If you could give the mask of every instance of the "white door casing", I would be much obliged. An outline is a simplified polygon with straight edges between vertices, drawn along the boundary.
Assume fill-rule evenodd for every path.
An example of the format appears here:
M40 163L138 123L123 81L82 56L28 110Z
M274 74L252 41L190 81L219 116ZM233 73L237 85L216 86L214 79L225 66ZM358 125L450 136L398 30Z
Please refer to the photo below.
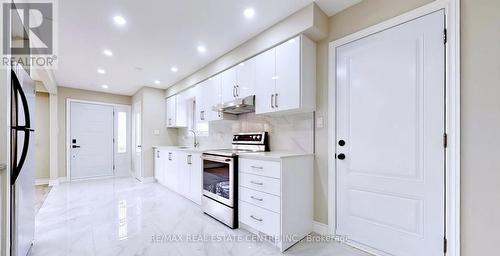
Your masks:
M70 112L70 156L71 179L76 179L89 178L113 175L113 162L114 156L113 139L114 135L113 106L94 104L79 102L71 102Z
M138 179L141 179L142 175L142 147L141 143L142 139L142 102L138 100L133 106L133 111L132 130L133 128L132 135L132 144L133 142L132 154L133 176Z
M443 136L445 129L445 52L443 40L444 22L444 11L439 11L338 47L336 52L337 118L337 128L336 153L345 155L345 159L336 159L337 177L337 211L336 230L338 235L347 235L351 243L381 255L442 255L445 217L444 203L445 179ZM345 146L339 146L339 140L345 140Z

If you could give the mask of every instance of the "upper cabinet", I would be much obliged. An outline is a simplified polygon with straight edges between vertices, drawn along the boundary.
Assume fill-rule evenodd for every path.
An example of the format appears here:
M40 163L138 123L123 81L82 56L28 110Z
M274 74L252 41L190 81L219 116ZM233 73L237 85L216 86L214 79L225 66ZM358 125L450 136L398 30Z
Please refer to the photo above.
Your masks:
M306 37L302 35L289 40L261 54L256 57L256 114L293 113L314 111L316 107L316 81L315 77L316 67L316 44Z
M255 95L256 114L263 114L270 115L278 113L282 114L291 113L311 112L316 110L316 44L305 36L300 35L264 52L202 82L190 89L166 99L167 111L167 127L187 127L194 117L187 117L188 113L193 113L191 104L195 98L194 118L198 127L208 125L208 122L216 120L230 120L237 117L212 110L213 106L240 98Z
M237 65L221 73L221 88L222 102L226 102L231 101L238 98L243 98L248 96L255 95L256 77L255 78L256 66L256 59L252 58Z

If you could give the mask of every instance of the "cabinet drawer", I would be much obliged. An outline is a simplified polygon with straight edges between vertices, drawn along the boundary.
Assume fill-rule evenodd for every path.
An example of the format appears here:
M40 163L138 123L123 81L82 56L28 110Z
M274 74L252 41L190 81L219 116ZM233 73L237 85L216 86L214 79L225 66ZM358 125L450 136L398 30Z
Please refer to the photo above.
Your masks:
M281 170L281 166L280 162L271 161L267 161L248 159L240 159L239 162L239 170L242 172L260 175L270 177L276 178L280 179L281 175L280 176Z
M273 195L261 192L240 186L239 189L239 200L256 205L271 211L278 213L280 213L280 197Z
M268 235L276 237L280 235L280 214L252 205L242 201L239 201L239 211L238 218L239 216L239 221L251 227Z
M280 196L280 180L278 179L267 177L256 175L245 173L239 173L239 185L248 188Z

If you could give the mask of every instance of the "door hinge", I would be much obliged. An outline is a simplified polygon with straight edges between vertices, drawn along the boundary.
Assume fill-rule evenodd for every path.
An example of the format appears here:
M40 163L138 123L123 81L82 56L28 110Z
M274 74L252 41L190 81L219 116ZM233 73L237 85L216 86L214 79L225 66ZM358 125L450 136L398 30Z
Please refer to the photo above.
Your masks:
M443 147L446 148L447 148L448 142L448 137L447 133L444 133L443 136Z
M447 251L447 239L445 236L443 239L443 251L446 255Z
M447 30L445 27L443 36L444 44L448 43L447 42Z

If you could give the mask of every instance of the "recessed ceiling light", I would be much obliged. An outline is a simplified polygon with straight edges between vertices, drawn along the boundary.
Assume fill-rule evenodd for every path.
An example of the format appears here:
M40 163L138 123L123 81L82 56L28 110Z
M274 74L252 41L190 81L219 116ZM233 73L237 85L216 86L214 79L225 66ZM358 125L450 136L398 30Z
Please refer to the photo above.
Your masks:
M197 47L197 51L200 53L205 53L206 51L206 47L202 45L200 45Z
M124 17L123 17L119 15L116 16L115 15L113 19L115 23L116 24L120 26L122 26L126 24L127 22Z
M108 85L104 84L101 86L103 89L108 89L109 88Z
M113 52L111 50L107 49L105 49L104 51L103 49L103 54L107 56L113 56Z
M103 69L97 69L97 72L100 74L106 74L106 71Z
M158 84L157 85L161 83L159 80L155 80L154 83L154 84Z
M245 9L243 13L245 17L249 19L253 18L255 14L255 10L252 8L248 8L246 9Z
M171 71L174 72L178 72L178 68L174 66L172 68L171 66Z

